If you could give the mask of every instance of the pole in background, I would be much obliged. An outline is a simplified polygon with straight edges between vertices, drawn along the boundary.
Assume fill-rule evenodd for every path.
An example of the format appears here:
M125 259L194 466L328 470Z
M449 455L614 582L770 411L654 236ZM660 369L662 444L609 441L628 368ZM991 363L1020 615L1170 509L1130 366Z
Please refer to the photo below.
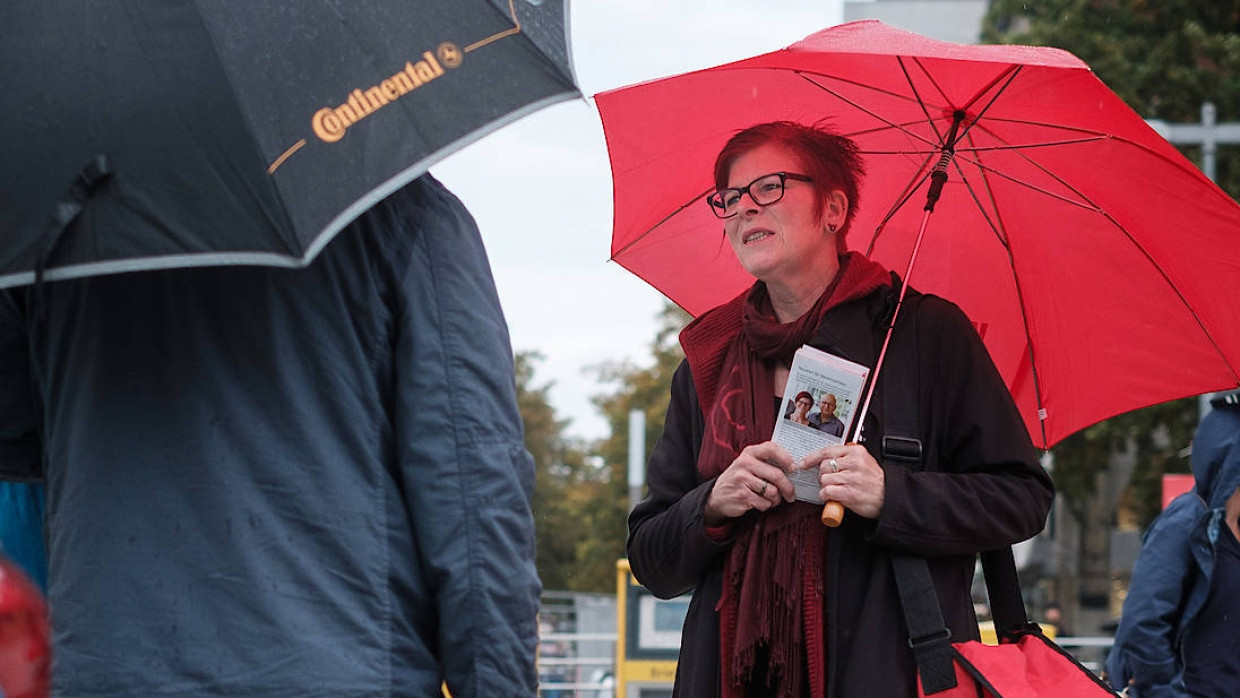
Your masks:
M645 461L645 415L643 411L634 409L629 412L628 469L629 507L630 511L641 500L643 493Z

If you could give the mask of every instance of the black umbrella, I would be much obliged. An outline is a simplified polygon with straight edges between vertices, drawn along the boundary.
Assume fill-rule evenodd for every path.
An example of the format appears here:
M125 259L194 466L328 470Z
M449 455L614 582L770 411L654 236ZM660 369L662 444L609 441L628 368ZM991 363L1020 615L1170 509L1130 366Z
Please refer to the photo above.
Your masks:
M217 264L303 265L358 213L428 169L436 161L497 127L549 104L579 95L570 66L564 0L162 0L158 2L54 0L14 0L0 4L1 132L5 141L0 171L0 288L31 282L129 270Z

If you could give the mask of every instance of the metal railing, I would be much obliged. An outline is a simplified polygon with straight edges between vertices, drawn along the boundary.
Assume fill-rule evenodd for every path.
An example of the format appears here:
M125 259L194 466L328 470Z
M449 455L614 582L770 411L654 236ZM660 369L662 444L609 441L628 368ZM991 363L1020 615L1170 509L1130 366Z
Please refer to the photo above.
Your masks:
M538 663L540 676L539 694L541 698L612 698L614 689L616 633L545 633L540 638ZM1102 663L1114 640L1112 636L1067 636L1055 638L1056 643L1073 654L1088 669L1099 675L1103 668ZM610 650L607 656L582 656L577 650L582 642L609 642Z
M613 691L616 633L545 633L540 636L538 664L540 677L539 694L541 698L612 698ZM609 643L608 656L581 656L578 650L582 642Z

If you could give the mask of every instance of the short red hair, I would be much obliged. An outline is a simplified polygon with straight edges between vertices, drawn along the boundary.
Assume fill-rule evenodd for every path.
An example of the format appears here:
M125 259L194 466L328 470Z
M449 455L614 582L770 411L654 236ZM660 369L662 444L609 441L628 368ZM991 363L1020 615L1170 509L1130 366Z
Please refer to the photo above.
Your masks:
M848 211L844 223L837 233L840 253L846 251L845 237L858 210L860 182L864 176L864 164L857 145L852 139L834 132L824 125L809 126L791 121L775 121L751 126L735 134L725 145L718 155L714 167L714 180L717 188L726 188L731 168L737 159L758 147L772 144L785 147L799 159L803 174L811 177L820 221L825 212L827 194L834 190L842 190L848 201Z

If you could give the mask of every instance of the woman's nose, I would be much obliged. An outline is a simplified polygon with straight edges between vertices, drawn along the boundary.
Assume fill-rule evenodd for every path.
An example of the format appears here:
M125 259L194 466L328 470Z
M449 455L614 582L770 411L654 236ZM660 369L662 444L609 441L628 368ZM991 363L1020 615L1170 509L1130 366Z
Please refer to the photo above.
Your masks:
M754 199L747 189L744 193L743 191L738 202L738 211L741 215L756 213L761 207Z

